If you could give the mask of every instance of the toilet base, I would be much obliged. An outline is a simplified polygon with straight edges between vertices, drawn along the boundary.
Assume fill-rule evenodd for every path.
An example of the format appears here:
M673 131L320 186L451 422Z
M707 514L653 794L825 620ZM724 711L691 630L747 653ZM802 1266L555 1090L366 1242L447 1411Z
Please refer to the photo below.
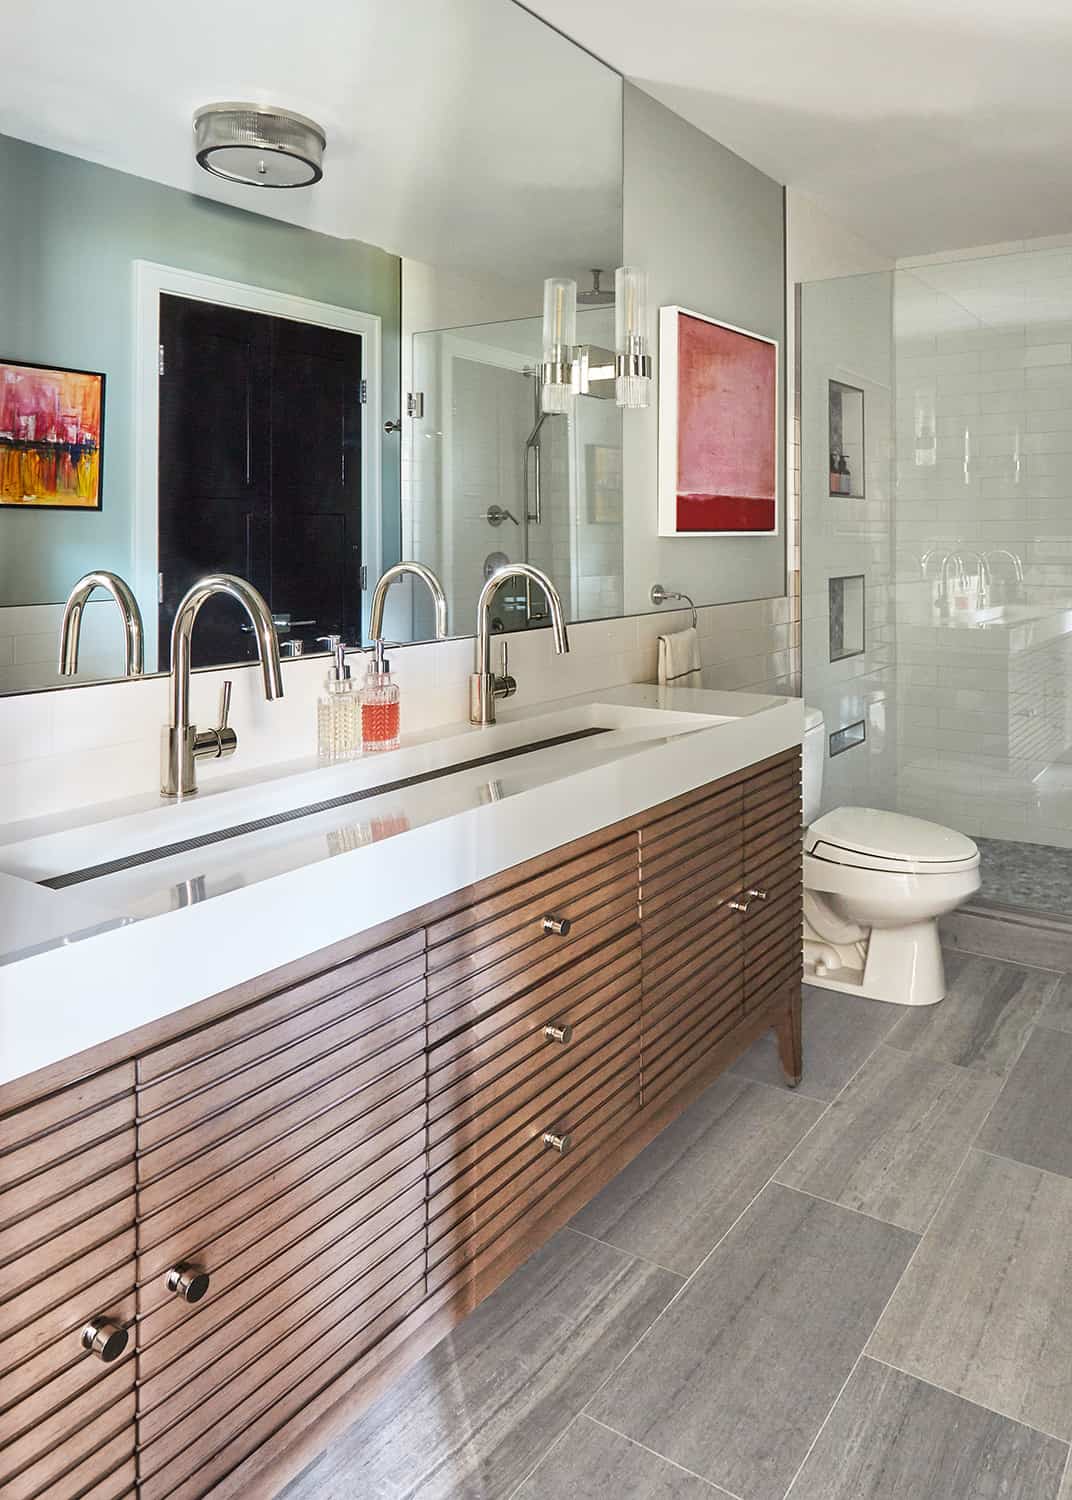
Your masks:
M864 943L835 945L821 940L805 924L804 945L804 982L815 986L908 1006L924 1006L936 1004L944 998L946 991L944 968L936 919L903 926L871 929ZM836 968L828 962L831 957L840 958L841 966ZM863 968L858 967L862 948L865 952Z

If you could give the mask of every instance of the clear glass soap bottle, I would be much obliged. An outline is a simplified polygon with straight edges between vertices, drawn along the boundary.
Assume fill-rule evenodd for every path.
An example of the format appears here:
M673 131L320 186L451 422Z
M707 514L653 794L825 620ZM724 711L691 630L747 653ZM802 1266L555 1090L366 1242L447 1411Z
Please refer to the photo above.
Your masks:
M325 681L324 691L317 703L318 755L324 761L340 761L352 758L360 752L359 697L345 661L345 648L339 635L318 638L327 643L334 656L334 661Z
M400 691L390 672L390 663L384 656L383 640L375 640L373 654L361 691L361 742L364 753L396 749L399 745L400 725Z

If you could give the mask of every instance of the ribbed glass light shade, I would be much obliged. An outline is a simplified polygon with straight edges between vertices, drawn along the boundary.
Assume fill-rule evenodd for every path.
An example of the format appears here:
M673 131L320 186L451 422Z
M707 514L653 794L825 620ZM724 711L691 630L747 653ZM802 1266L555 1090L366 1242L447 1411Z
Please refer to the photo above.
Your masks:
M320 180L326 138L322 128L313 121L289 111L263 108L252 104L226 103L207 106L197 111L194 118L195 148L198 163L207 171L232 181L259 187L290 188L312 185Z
M616 405L625 408L643 408L649 405L651 381L651 361L648 349L648 305L647 272L638 267L622 266L615 271L616 374L615 391Z
M542 391L542 410L551 413L569 412L574 399L574 352L576 344L577 288L575 280L567 278L548 278L544 284Z

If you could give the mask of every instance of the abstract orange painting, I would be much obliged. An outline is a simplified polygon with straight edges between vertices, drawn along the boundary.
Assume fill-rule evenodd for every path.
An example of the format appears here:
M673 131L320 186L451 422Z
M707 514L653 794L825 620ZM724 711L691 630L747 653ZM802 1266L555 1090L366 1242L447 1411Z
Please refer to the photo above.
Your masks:
M0 360L0 506L40 509L100 509L103 442L104 374Z

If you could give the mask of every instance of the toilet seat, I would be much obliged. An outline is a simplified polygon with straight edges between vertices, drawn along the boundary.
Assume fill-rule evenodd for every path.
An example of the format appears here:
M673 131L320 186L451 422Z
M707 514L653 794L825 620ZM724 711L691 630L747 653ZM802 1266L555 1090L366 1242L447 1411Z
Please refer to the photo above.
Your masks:
M978 868L979 851L971 839L956 831L928 821L882 810L859 807L843 807L821 816L808 828L805 838L805 852L816 860L860 869L918 876L959 874Z

